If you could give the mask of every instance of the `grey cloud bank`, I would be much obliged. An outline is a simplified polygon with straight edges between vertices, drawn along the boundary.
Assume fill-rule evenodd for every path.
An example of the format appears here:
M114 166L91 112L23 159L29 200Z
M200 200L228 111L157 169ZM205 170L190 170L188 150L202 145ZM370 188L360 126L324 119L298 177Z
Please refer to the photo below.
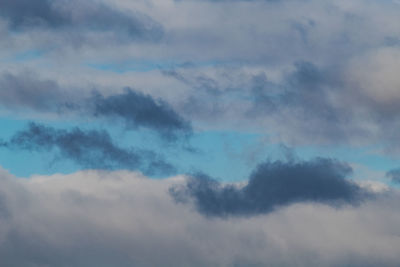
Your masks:
M209 219L194 212L186 205L176 204L168 193L168 188L186 183L182 176L159 181L148 179L136 173L122 172L81 172L67 176L33 177L27 180L14 177L2 171L0 177L1 214L0 219L0 250L1 262L6 266L75 266L79 267L100 266L269 266L398 266L400 241L392 236L399 234L398 223L400 216L398 193L394 192L367 201L359 206L346 206L340 209L313 203L291 205L269 214L250 218Z

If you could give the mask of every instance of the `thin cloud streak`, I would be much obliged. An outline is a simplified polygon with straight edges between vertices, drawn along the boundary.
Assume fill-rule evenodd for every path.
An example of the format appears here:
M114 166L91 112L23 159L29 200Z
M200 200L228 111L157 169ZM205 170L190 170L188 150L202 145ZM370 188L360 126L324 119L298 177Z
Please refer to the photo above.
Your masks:
M96 169L117 169L140 170L149 175L169 175L176 171L174 167L155 152L136 148L124 148L117 146L105 130L100 131L96 130L83 130L77 127L70 130L61 130L34 123L30 123L27 129L17 132L11 137L9 141L4 141L0 144L3 148L41 152L55 151L60 159L67 159L72 161L83 168Z

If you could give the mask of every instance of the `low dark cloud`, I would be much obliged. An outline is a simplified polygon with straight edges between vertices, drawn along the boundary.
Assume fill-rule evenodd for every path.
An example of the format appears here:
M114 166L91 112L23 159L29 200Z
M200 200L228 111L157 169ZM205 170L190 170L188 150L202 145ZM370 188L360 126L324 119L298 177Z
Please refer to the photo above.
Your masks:
M24 0L0 0L0 15L8 20L11 29L16 30L25 30L35 28L42 28L58 30L62 29L71 31L80 32L83 30L119 33L126 35L131 39L144 40L159 40L163 34L163 27L146 15L137 13L133 14L119 10L114 7L103 4L96 1L88 1L38 0L34 1Z
M126 87L125 92L105 97L97 92L94 97L89 100L89 109L93 109L94 116L99 117L103 117L122 120L128 128L144 127L154 130L159 133L166 139L175 139L180 135L190 135L192 130L190 123L184 119L177 113L173 109L170 105L161 99L153 99L150 95L146 95Z
M237 185L223 185L219 182L205 175L198 175L190 178L185 186L171 188L170 192L176 201L183 202L193 199L198 211L204 215L221 217L230 216L241 216L263 214L271 212L278 207L300 202L314 202L332 205L351 204L358 204L368 193L354 183L345 179L353 170L346 164L332 159L318 158L313 160L296 162L292 161L286 162L279 161L262 163L255 169L246 185L241 187Z
M41 152L54 151L58 153L56 158L63 159L68 159L85 168L98 169L119 169L140 170L146 174L151 175L168 175L175 172L175 168L164 160L161 156L151 151L133 148L124 148L116 145L106 131L90 130L83 130L79 128L74 128L70 130L57 129L34 123L30 123L27 129L18 132L13 135L10 140L6 142L2 142L1 146L10 149L16 149Z

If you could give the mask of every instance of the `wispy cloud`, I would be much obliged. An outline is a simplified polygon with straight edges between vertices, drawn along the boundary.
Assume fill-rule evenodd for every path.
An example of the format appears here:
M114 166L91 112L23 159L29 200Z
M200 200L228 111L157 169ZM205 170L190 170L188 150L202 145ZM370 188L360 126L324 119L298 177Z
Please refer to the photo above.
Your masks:
M390 179L394 183L400 183L400 169L395 169L391 170L386 173L386 177Z
M66 113L70 115L81 116L90 118L107 119L119 122L127 129L147 128L152 130L159 134L164 140L171 141L181 138L189 137L192 133L192 128L191 123L176 112L172 106L160 98L155 98L149 95L134 90L130 88L125 88L124 92L104 96L100 92L96 91L91 94L79 95L77 90L73 90L70 88L64 88L55 81L38 78L31 72L24 72L19 74L3 73L0 77L0 105L10 109L22 111L30 110L38 112L62 114Z
M155 152L136 148L124 148L115 144L108 133L104 130L100 131L96 130L83 130L79 128L74 128L70 130L61 130L34 123L30 123L27 129L16 133L11 138L9 141L2 142L1 146L10 149L17 149L42 152L51 151L58 153L58 158L64 159L68 159L85 168L96 169L117 169L140 170L147 174L154 175L158 174L167 175L175 172L175 168Z
M146 127L154 130L167 139L176 139L179 135L183 136L191 134L192 129L190 123L182 117L167 103L160 99L155 100L151 96L126 88L123 93L105 97L98 93L93 96L89 101L88 107L93 109L94 116L99 117L107 117L113 119L119 119L123 121L128 128Z

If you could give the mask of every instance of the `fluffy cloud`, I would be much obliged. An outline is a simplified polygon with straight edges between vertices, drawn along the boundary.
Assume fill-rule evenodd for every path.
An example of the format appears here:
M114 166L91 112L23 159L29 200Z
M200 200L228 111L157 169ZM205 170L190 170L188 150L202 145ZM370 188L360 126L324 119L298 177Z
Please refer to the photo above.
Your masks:
M234 185L221 185L216 181L204 175L193 178L183 187L171 188L171 195L179 202L186 202L192 198L198 210L205 215L222 217L231 216L246 216L257 215L272 212L277 208L299 202L310 202L325 203L333 205L348 204L355 204L360 202L369 195L364 189L344 178L351 172L351 168L346 164L330 159L318 158L310 161L296 162L292 161L288 162L266 162L258 165L251 175L247 184L241 187Z
M399 200L398 193L394 192L367 201L360 206L345 206L340 209L315 203L297 204L282 208L272 213L249 218L209 219L192 210L188 206L175 203L168 193L170 187L185 183L185 177L177 177L164 180L151 180L137 173L121 172L81 172L65 176L35 177L28 179L19 179L1 171L0 178L0 251L2 263L8 266L108 266L112 265L125 266L263 266L268 265L291 266L327 266L340 265L363 266L396 266L399 260L398 222L400 218L400 211L397 204Z

